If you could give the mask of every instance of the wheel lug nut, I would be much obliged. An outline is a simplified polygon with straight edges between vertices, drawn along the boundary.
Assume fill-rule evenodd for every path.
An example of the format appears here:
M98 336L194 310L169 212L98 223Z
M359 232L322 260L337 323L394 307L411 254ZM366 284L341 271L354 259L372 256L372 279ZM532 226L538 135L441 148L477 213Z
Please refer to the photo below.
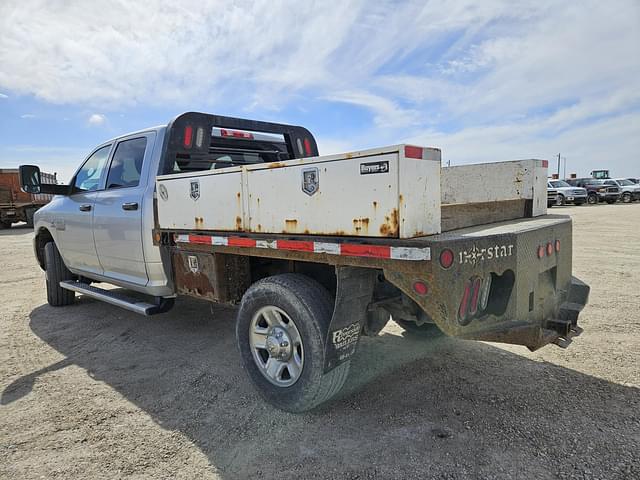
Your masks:
M288 347L288 345L289 345L287 341L284 341L280 343L280 346L283 347Z

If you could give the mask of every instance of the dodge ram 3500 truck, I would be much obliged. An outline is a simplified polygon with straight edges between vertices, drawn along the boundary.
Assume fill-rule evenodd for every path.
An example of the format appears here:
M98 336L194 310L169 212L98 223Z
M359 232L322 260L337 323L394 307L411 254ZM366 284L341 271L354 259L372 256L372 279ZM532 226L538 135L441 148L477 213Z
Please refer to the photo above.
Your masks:
M313 135L305 128L198 113L183 113L168 124L119 137L95 147L67 185L46 185L40 181L38 166L21 166L21 186L26 192L58 195L35 214L35 256L46 273L47 300L52 307L72 304L76 292L147 316L169 311L177 294L218 302L239 303L236 324L237 345L245 368L261 395L276 407L293 412L306 411L332 398L343 386L361 334L376 335L392 317L407 330L438 328L453 337L524 345L532 350L551 343L565 347L578 332L577 317L587 301L589 287L572 276L572 231L569 217L547 214L547 161L525 160L442 168L440 149L401 145L320 157ZM116 290L94 286L101 282L122 288Z

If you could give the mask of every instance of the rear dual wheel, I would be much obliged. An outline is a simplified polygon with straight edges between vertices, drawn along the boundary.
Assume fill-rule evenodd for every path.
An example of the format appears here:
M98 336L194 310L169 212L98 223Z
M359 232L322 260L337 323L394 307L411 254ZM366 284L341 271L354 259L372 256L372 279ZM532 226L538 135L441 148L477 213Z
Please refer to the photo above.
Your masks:
M239 350L246 371L262 397L277 408L291 412L301 412L309 410L331 399L343 386L349 370L349 360L324 374L324 347L333 311L333 299L327 290L318 283L306 276L297 274L282 274L260 280L251 286L243 297L237 319L236 336Z

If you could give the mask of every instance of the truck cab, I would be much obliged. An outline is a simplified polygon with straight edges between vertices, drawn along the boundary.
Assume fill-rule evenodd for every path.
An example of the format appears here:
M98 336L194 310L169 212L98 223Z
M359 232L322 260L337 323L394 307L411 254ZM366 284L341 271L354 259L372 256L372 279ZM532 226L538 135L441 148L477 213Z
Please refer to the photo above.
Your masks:
M68 269L76 275L110 283L149 295L162 297L174 295L163 269L159 249L154 243L152 235L153 227L155 178L161 156L166 125L137 132L116 138L97 146L82 162L70 181L66 194L54 197L53 201L36 212L34 219L36 253L40 264L44 265L44 246L49 239L55 242Z

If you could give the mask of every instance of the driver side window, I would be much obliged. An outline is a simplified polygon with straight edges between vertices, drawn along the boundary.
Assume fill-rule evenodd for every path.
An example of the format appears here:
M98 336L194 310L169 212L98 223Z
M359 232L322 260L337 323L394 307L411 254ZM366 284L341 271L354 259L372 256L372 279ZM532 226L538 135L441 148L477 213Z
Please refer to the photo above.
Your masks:
M74 188L74 192L88 192L97 190L100 184L100 180L105 170L108 157L110 151L111 145L107 145L94 152L86 161L76 175L73 186Z

